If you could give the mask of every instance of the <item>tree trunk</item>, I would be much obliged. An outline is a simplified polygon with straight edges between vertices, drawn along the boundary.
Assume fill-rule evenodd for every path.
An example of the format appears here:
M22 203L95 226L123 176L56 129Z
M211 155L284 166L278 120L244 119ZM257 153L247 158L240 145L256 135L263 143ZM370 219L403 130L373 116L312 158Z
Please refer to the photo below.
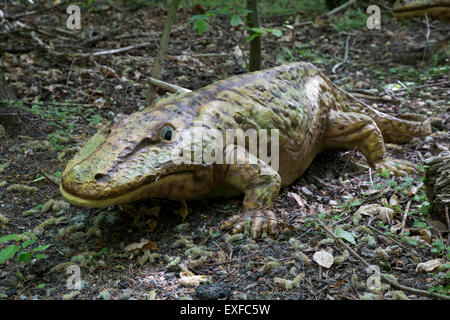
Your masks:
M431 215L446 223L445 212L446 207L450 208L450 153L441 155L427 159L424 163L429 166L427 170L426 177L424 182L425 190L431 206Z
M8 87L4 78L2 71L0 69L0 138L3 138L6 134L10 135L14 135L20 131L21 124L21 120L17 108L10 107L10 103L16 103L17 99L13 92Z
M163 62L165 58L166 51L168 44L173 23L175 19L177 10L179 6L181 0L173 0L170 9L167 20L165 24L161 38L159 47L156 59L152 71L152 77L156 79L160 79L162 68ZM147 106L152 105L156 97L156 92L157 88L151 85L150 89L147 93Z
M262 58L261 49L261 36L256 36L250 43L250 59L248 68L250 72L261 70L261 63ZM258 9L258 0L247 0L247 9L253 11L248 14L247 18L248 24L250 28L259 28L260 26L259 16Z

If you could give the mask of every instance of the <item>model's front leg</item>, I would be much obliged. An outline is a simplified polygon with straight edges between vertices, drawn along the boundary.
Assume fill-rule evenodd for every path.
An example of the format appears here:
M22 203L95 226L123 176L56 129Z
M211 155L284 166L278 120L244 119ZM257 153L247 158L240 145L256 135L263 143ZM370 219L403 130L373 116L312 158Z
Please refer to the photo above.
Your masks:
M246 220L250 219L251 223L250 232L253 238L257 238L261 236L263 229L267 228L267 234L276 235L279 231L277 219L271 209L274 201L279 192L281 183L280 175L267 164L246 151L243 147L232 145L226 148L225 155L226 162L228 166L228 170L225 182L233 187L243 191L245 195L241 214L235 215L226 221L222 223L221 228L226 229L232 228L232 233L238 233L243 232Z

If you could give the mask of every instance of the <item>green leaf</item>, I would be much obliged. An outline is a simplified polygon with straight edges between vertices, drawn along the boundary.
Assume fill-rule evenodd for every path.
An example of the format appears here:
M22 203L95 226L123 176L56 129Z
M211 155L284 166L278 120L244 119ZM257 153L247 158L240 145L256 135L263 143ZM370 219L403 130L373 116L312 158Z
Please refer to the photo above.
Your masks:
M335 233L337 237L348 241L349 242L354 245L356 245L355 236L353 233L346 231L341 228L336 228L336 229Z
M242 22L242 20L240 16L236 14L235 14L231 16L230 20L230 24L232 27L236 27L238 25Z
M46 285L45 283L42 283L38 285L35 287L38 289L44 288Z
M249 28L249 30L253 32L258 34L258 35L266 33L266 30L262 29L264 28L256 27L252 27L254 28Z
M246 41L249 42L250 42L254 39L260 35L258 33L254 33L252 34L251 35L247 37Z
M31 257L32 257L30 252L21 252L18 257L18 260L22 262L27 262L31 261Z
M31 239L22 243L22 248L24 248L24 249L28 247L30 245L35 243L36 241L36 239L34 238L32 239Z
M45 250L46 249L52 245L50 244L45 244L47 245L40 246L33 249L32 252L36 252Z
M205 19L206 18L199 18L195 20L193 24L193 29L195 29L198 31L199 35L201 35L205 32L206 32L209 27L209 25Z
M2 263L11 258L20 250L20 246L16 245L11 245L1 251L0 252L0 263Z
M281 37L282 35L282 31L277 29L271 29L271 33L277 37Z
M48 257L47 255L41 254L36 254L35 253L34 258L40 259L44 259Z
M19 235L17 234L11 234L6 236L0 237L0 243L3 243L11 240L15 240L17 239Z

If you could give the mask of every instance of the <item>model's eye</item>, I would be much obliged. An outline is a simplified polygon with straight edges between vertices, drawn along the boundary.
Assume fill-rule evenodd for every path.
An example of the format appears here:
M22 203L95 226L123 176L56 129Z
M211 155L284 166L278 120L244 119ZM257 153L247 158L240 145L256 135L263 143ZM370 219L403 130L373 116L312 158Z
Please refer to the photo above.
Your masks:
M169 125L166 125L162 127L160 131L160 136L161 140L163 140L167 142L173 141L173 140L175 137L175 131L173 127Z

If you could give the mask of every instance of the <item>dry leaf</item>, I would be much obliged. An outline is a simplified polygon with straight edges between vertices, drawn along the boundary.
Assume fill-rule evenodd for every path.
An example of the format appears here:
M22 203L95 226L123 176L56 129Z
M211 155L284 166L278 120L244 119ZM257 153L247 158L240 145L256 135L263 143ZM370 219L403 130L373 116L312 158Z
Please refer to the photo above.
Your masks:
M420 263L419 263L416 268L416 272L428 272L432 271L443 264L443 259L435 259Z
M402 227L402 223L398 223L390 227L390 232L394 234L396 234L400 231Z
M142 238L140 242L138 243L132 243L125 247L124 250L125 251L129 252L132 251L139 249L143 249L149 242L152 243L152 242L146 239Z
M400 202L396 194L394 193L393 193L389 201L389 204L394 207L398 206L400 203Z
M181 203L180 214L183 222L186 218L188 214L188 210L186 202L183 200Z
M420 229L419 234L420 232L420 238L424 240L426 242L430 244L432 239L432 235L430 231L425 229Z
M107 78L118 78L118 76L117 74L112 68L108 66L102 65L101 67L100 65L99 71Z
M388 224L393 220L394 212L392 209L384 207L380 207L378 210L379 214L378 217L384 222L382 223Z
M369 205L364 205L359 208L355 213L355 214L359 214L368 216L372 216L378 213L379 212L379 208L383 207L382 206L378 204L367 204Z
M306 205L307 201L303 197L298 194L293 192L289 192L289 195L296 200L297 204L301 207L304 207Z
M334 259L333 255L324 250L323 250L316 252L313 256L313 260L321 266L326 268L330 268L333 263L334 263Z
M189 272L184 271L180 272L180 283L184 286L191 287L195 287L199 286L201 282L203 282L207 281L207 277L204 275L194 275L190 272Z

